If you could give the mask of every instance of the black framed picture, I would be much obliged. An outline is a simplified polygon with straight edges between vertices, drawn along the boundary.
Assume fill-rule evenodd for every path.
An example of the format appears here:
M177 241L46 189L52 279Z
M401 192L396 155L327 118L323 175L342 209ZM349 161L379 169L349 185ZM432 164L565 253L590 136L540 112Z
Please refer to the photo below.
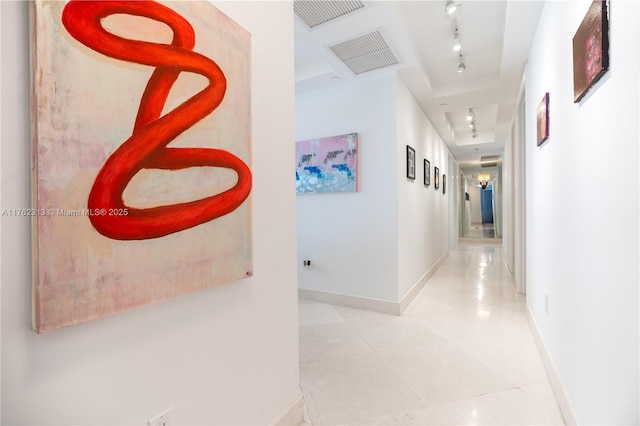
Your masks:
M438 167L434 167L434 187L437 191L439 188L439 169Z
M443 174L443 195L446 194L446 176L447 175Z
M415 151L411 146L407 145L406 148L406 154L407 170L406 174L408 179L415 179Z
M428 160L424 159L424 184L425 186L429 186L430 184L430 163Z

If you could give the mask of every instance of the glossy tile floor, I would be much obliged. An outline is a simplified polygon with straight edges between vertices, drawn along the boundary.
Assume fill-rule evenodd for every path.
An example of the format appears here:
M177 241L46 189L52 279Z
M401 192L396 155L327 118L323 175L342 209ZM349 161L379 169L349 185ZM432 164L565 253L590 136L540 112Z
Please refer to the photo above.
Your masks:
M482 224L473 224L465 231L464 236L466 238L495 238L495 231L493 223L486 223Z
M513 280L505 268L500 247L475 244L461 244L447 259L401 317L300 300L300 381L309 420L313 425L330 424L478 424L505 425L528 424L564 424L525 318L525 298L515 292Z

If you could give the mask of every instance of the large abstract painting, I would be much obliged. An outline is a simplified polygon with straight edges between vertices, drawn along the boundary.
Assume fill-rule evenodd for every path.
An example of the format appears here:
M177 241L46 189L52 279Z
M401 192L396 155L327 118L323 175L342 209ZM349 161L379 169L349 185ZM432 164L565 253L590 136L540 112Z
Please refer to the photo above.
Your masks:
M296 142L296 194L338 192L357 192L357 148L358 140L357 133L343 135L303 141Z
M39 333L214 286L252 275L251 203L250 34L206 1L167 2L137 1L37 1L32 6L33 103L32 110L33 323Z

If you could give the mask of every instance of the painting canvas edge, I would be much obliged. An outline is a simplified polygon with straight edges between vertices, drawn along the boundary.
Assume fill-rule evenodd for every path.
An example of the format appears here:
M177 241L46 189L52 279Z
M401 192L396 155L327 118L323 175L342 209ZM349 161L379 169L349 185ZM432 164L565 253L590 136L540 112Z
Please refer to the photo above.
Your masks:
M37 53L36 26L36 16L41 5L41 0L28 3L29 35L29 83L30 105L30 133L29 137L30 149L30 178L31 176L30 188L31 208L37 208L37 155L34 154L37 148L38 134L38 121L35 116L35 111L37 111L36 80ZM31 314L31 323L32 329L38 333L42 332L39 314L40 310L38 286L38 262L37 258L38 230L37 216L32 216L30 229L31 233L31 303L32 307Z

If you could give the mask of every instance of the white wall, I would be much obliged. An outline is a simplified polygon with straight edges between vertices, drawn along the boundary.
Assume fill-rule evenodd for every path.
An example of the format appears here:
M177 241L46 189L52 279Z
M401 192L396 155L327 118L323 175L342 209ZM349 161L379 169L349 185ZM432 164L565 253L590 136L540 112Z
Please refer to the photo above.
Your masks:
M526 183L526 156L525 152L526 140L526 122L527 120L524 91L518 101L514 124L511 155L512 161L512 214L511 219L514 221L511 228L513 233L512 247L513 259L513 270L515 277L516 285L519 293L526 294L526 192L527 188ZM535 185L535 181L530 184Z
M503 153L503 194L504 198L503 209L503 251L506 264L510 272L514 274L514 252L515 248L514 237L515 232L514 227L514 170L514 155L513 157L515 124L512 124L507 137Z
M402 80L398 78L397 101L397 139L396 154L398 171L396 178L398 189L398 233L399 297L401 298L448 252L449 207L448 198L455 195L455 189L450 186L457 181L451 178L448 167L449 151L415 100ZM406 178L406 145L412 146L416 152L416 179L413 181ZM431 162L431 185L426 188L423 183L423 162L425 158ZM435 191L433 167L438 167L440 175L440 188ZM447 193L443 195L443 174L448 175Z
M436 264L448 251L448 197L455 193L450 177L447 195L442 195L442 186L436 192L433 183L433 166L439 167L441 176L447 174L448 150L402 81L390 70L321 91L296 96L296 140L301 140L357 132L359 136L359 189L357 193L301 195L297 197L298 219L298 260L308 259L312 261L312 269L299 268L299 288L398 303ZM406 145L410 145L416 150L416 178L413 182L406 178ZM428 188L423 185L423 158L431 161L432 184Z
M505 260L510 271L514 276L518 292L522 294L526 293L525 273L524 269L525 247L524 237L525 233L524 217L525 205L525 162L524 155L525 135L524 126L525 122L524 103L524 79L523 82L522 91L518 98L517 107L504 149L503 158L503 241Z
M459 168L457 163L453 156L449 155L447 180L448 207L449 211L448 215L449 221L449 239L448 244L450 249L451 249L457 246L459 236L460 218L459 212L461 195L460 196Z
M358 136L358 192L297 195L298 238L299 263L305 258L312 261L312 269L298 268L299 288L397 302L397 221L396 176L400 173L404 175L404 169L399 170L396 161L395 108L395 75L391 72L385 72L347 84L340 84L333 88L296 96L296 141L356 132Z
M470 227L471 223L471 217L470 200L466 200L466 194L469 193L470 195L470 186L466 177L463 173L461 176L463 183L462 187L464 192L464 200L461 214L460 237L464 236L468 231Z
M470 216L471 224L482 224L481 193L481 188L476 185L469 185L470 203Z
M579 424L637 424L640 420L638 403L639 393L638 349L639 335L639 242L638 147L639 136L638 77L639 67L638 1L611 1L611 25L610 70L579 104L573 104L572 61L572 39L590 4L590 0L570 2L546 2L538 28L526 72L526 91L527 265L527 303ZM545 92L550 92L550 139L540 147L536 147L536 109ZM544 295L549 294L549 313L545 312Z
M502 238L503 232L503 222L502 218L503 206L503 166L502 164L498 166L496 179L494 180L493 187L493 206L494 224L495 234L496 238Z
M280 417L300 395L298 380L295 213L294 183L291 176L294 131L293 20L292 5L286 2L224 2L215 4L252 34L253 193L254 277L161 303L39 335L30 330L30 275L31 261L29 220L3 216L1 225L2 251L2 424L141 424L170 406L174 407L176 424L264 424ZM29 207L29 87L27 2L2 2L2 208Z

